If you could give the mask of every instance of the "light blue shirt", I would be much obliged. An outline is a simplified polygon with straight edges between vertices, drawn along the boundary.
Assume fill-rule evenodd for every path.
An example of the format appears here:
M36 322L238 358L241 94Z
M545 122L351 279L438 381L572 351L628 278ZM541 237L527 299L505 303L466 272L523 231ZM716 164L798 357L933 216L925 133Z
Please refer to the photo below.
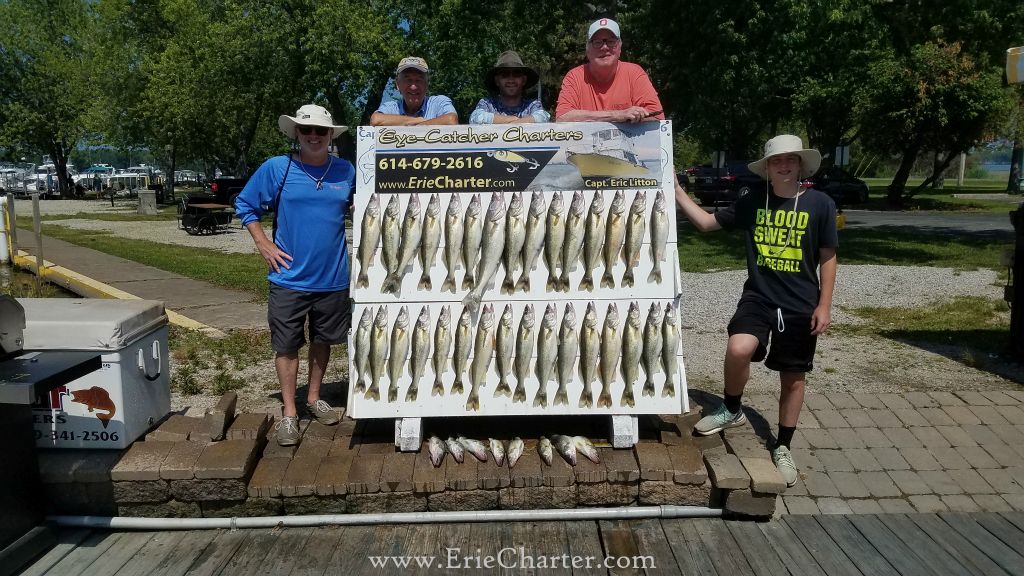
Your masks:
M498 96L481 99L470 117L470 124L493 124L495 113L511 116L521 117L531 116L536 123L550 122L550 114L543 110L542 105L539 99L528 100L524 99L518 107L511 108L504 105Z
M434 119L449 113L457 113L450 98L442 95L433 95L427 97L416 113L410 116L421 117L427 120ZM383 101L382 102L376 112L384 114L399 115L408 115L405 110L404 99Z

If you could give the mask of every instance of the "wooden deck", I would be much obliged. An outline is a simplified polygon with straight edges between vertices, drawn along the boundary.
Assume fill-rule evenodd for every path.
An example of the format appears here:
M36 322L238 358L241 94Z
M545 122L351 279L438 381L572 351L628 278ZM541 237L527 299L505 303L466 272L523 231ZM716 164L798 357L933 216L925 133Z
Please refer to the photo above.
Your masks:
M442 574L457 566L467 573L619 574L794 575L848 576L921 575L1024 575L1024 513L1007 513L817 516L788 516L766 523L697 519L626 521L407 525L272 529L225 531L125 532L70 530L60 533L60 544L25 570L23 574L143 575L202 574ZM405 569L392 562L374 566L373 556L429 557L432 568L419 568L413 558ZM637 561L637 567L605 569L599 566L608 556L624 565ZM515 568L488 567L486 555L496 556L506 547L501 563ZM446 548L461 549L450 561Z

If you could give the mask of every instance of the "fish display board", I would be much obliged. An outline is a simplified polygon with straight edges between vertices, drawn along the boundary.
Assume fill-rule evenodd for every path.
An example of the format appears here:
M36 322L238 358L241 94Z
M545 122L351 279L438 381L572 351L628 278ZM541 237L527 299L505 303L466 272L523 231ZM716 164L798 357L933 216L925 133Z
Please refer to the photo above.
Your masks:
M350 289L354 302L348 411L353 418L454 416L599 414L622 415L679 413L688 409L678 310L680 291L670 121L635 124L583 123L359 128Z

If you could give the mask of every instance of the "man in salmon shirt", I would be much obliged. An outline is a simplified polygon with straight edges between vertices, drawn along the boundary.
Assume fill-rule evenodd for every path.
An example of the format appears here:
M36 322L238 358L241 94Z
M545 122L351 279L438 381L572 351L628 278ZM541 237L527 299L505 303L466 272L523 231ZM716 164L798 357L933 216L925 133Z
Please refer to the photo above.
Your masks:
M557 122L599 121L616 122L640 122L651 119L664 120L662 104L646 72L637 64L620 61L621 49L620 29L618 23L610 19L603 18L592 23L589 29L586 50L588 63L573 68L564 77L558 99L555 116Z

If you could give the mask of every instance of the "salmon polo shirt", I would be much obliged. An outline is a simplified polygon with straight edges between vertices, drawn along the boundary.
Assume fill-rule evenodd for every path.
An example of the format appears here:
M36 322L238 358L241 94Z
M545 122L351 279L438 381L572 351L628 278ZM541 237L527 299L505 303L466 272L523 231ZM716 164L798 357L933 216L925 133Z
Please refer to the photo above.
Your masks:
M580 65L570 70L564 77L558 99L556 110L556 118L573 110L602 111L623 110L633 106L638 106L653 112L658 111L654 118L661 120L665 119L659 97L646 72L637 64L620 61L611 82L601 85L597 84L593 76L589 73L587 65Z

